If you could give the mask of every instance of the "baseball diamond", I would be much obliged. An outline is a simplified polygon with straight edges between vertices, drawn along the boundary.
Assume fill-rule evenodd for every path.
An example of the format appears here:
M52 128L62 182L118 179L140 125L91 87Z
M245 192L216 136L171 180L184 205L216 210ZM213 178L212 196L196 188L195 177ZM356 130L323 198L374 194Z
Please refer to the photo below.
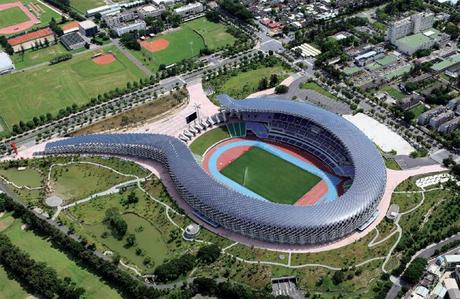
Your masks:
M225 119L238 120L245 124L239 127L249 130L261 139L290 145L313 155L327 165L338 176L350 178L352 183L348 190L335 200L317 205L291 205L259 200L241 193L220 183L208 174L196 161L188 146L177 138L159 134L106 134L82 136L61 140L47 144L43 154L107 154L133 156L139 158L153 159L166 167L179 194L192 209L194 214L203 221L216 227L221 227L244 236L266 242L305 245L326 243L340 239L369 224L374 220L386 183L386 172L383 159L374 145L358 128L340 116L308 104L275 98L258 98L235 101L227 95L218 96Z

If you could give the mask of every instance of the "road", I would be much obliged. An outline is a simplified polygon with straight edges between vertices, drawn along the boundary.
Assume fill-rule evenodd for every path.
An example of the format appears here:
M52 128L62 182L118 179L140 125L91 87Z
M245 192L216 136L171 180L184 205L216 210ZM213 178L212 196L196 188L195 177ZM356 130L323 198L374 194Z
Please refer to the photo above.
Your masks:
M140 61L135 57L131 54L131 52L121 45L119 39L111 39L112 43L124 54L127 58L141 70L142 70L147 77L149 77L155 74Z

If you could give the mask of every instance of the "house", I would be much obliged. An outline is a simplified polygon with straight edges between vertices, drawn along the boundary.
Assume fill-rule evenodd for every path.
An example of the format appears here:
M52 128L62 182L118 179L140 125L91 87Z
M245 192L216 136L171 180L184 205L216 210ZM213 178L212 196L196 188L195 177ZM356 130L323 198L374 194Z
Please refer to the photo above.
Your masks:
M42 44L47 42L51 42L55 41L55 36L53 31L48 27L42 29L12 38L8 39L8 43L12 46L15 52L19 52L23 49L26 50L31 48L37 45Z

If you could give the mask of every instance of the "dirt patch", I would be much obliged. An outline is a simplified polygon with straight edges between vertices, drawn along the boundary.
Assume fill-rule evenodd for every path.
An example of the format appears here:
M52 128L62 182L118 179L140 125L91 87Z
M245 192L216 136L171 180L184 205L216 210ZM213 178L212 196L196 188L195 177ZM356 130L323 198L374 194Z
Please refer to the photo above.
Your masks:
M142 41L140 42L141 46L147 50L148 51L153 53L161 51L169 47L169 41L161 38L162 39L159 39L151 41Z
M92 60L93 62L100 65L105 65L113 63L116 59L115 55L114 55L111 53L106 53L93 57Z

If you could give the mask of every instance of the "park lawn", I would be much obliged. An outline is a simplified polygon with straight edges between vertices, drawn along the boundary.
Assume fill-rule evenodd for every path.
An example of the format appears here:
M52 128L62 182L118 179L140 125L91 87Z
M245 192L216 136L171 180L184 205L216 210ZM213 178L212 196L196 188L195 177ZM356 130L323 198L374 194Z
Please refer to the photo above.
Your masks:
M418 193L393 193L392 196L391 203L397 204L399 207L399 212L404 212L409 210L414 207L420 202L422 198L420 194Z
M206 151L209 148L216 143L222 140L230 137L229 133L226 127L222 126L207 132L193 141L190 145L191 150L194 154L202 156Z
M67 204L86 198L94 194L107 190L120 183L134 179L133 178L120 175L110 170L93 165L81 164L74 164L65 166L53 168L51 176L51 183L53 187L54 194L64 199Z
M316 83L314 82L305 82L300 85L301 90L302 89L307 89L312 90L322 95L335 100L338 99L334 95Z
M258 86L261 79L265 77L265 78L269 79L272 74L277 74L280 82L286 78L288 73L282 66L275 66L273 67L262 67L254 70L250 70L245 72L241 71L236 76L232 76L227 79L223 84L216 89L217 94L225 93L237 99L242 99L258 91Z
M29 297L29 294L23 289L19 283L12 278L9 277L8 274L2 266L0 266L0 299L24 299Z
M405 98L406 96L406 95L402 93L402 92L391 86L384 86L381 90L385 92L396 100L401 100Z
M57 114L58 111L74 104L83 105L89 102L91 98L114 89L126 86L126 82L138 81L144 74L120 52L114 47L107 47L105 51L112 51L117 58L114 63L107 65L92 65L91 58L94 54L101 51L93 51L75 55L71 60L54 65L41 67L31 70L0 77L0 105L1 109L0 115L10 127L20 121L29 121L34 117L48 113Z
M24 55L19 54L21 53L14 54L12 58L16 68L18 70L35 65L48 62L53 58L67 53L69 52L59 43L42 49L34 51L31 50L25 51Z
M253 147L230 164L220 171L221 173L234 181L273 202L285 204L293 204L322 180L321 178L302 169L297 166L266 151L257 147Z
M0 168L0 175L19 186L27 186L32 188L36 187L40 187L42 183L42 176L37 170L28 168L24 170L20 171L15 168L4 169Z
M70 0L70 6L75 9L79 11L80 13L85 14L87 10L101 6L107 5L105 4L107 3L103 0Z
M173 31L164 34L160 34L153 38L148 40L151 41L159 39L164 39L168 40L169 44L168 48L158 52L152 53L144 49L137 51L131 50L132 54L144 63L148 67L155 71L157 71L162 64L166 66L177 63L183 60L199 56L201 50L205 48L203 38L188 27L184 26Z
M222 48L233 45L237 39L234 36L227 32L227 28L224 24L220 23L216 23L209 21L204 17L203 17L185 23L183 26L189 28L193 30L201 36L204 40L205 45L211 50L214 50Z
M39 262L43 262L55 269L61 278L70 277L76 285L85 289L86 298L121 298L119 294L113 289L108 286L95 275L83 269L70 259L63 253L56 249L47 241L34 234L32 231L25 231L21 229L22 223L18 218L8 229L3 232L11 239L11 242L30 255L31 258Z
M158 266L168 257L174 254L174 248L169 248L166 239L173 228L164 215L164 210L152 201L138 188L131 188L122 193L99 197L94 199L89 202L71 208L60 214L60 220L67 224L72 223L77 234L95 243L98 250L102 251L109 250L118 253L122 258L125 263L134 264L142 271L153 270L154 265ZM110 208L117 208L123 215L123 219L127 222L128 228L128 232L122 240L117 240L110 234L110 230L103 222L106 210ZM123 206L121 202L131 191L134 191L139 200L136 204L132 204L128 206ZM136 235L136 244L130 248L125 247L126 241L126 236L131 233ZM148 256L153 262L151 265L145 266L142 261ZM142 256L136 255L136 248L140 248L144 252ZM102 237L103 232L108 232L108 237ZM138 229L142 225L143 231Z
M0 11L0 28L2 28L28 21L29 19L25 13L18 7L13 7L8 9Z

